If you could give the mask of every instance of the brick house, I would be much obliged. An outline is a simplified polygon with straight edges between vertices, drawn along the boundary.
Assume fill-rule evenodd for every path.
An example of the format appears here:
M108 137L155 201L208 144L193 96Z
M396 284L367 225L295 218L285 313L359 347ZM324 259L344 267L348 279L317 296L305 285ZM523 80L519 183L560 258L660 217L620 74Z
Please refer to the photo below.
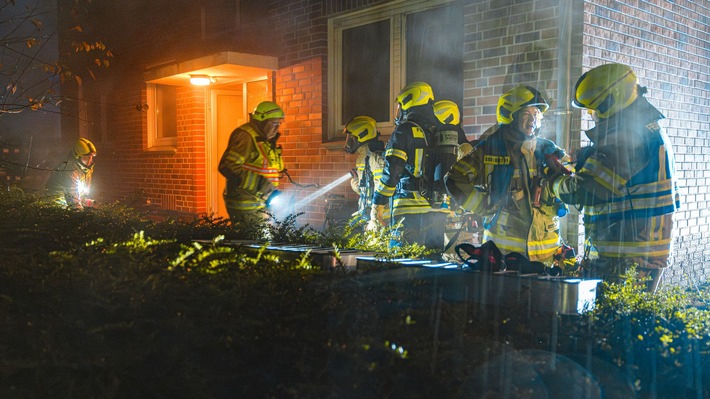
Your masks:
M115 56L112 66L73 92L81 101L66 105L65 113L82 117L62 119L63 134L70 138L78 133L95 141L100 151L95 177L95 190L108 198L118 198L140 190L161 208L188 213L225 215L221 197L224 181L215 169L231 130L248 119L248 113L262 99L274 99L287 113L280 140L287 169L293 180L302 185L327 185L353 168L353 158L342 151L342 126L351 117L362 113L374 116L385 138L392 130L393 98L408 81L423 80L431 84L438 99L450 99L461 105L465 130L471 140L495 122L495 106L498 96L517 83L531 84L543 92L551 103L543 133L571 152L582 144L589 121L569 105L574 82L587 69L608 62L623 62L635 68L643 85L649 88L648 98L668 117L664 124L674 146L684 207L678 214L672 267L666 274L665 283L684 284L706 281L710 268L710 138L710 5L707 1L625 0L412 0L408 1L336 0L231 0L120 2L101 0L92 3L86 29L110 46ZM316 188L296 186L284 178L283 188L304 215L298 219L315 227L323 225L325 205L324 195L301 204ZM579 243L583 236L577 213L567 216L563 231L568 242ZM348 184L343 183L330 192L354 199ZM210 86L191 86L190 77L206 77Z

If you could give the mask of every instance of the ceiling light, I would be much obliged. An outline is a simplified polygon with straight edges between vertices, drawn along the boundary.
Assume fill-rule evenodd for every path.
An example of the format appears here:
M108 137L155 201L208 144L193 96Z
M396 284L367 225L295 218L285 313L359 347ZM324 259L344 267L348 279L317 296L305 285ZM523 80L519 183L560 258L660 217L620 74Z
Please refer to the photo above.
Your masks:
M190 75L190 82L192 85L199 86L207 86L216 81L216 79L207 75Z

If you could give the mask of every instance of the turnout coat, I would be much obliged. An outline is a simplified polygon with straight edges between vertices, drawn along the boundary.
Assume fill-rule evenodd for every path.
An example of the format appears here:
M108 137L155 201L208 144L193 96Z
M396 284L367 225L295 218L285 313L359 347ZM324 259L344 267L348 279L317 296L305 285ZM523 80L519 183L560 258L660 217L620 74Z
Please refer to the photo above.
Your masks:
M593 145L582 149L577 157L576 172L574 176L560 176L554 179L552 187L556 195L564 202L583 206L585 231L590 244L590 258L608 258L613 261L625 258L643 268L657 269L666 268L670 252L673 214L680 206L680 199L674 179L675 168L672 149L668 137L658 122L665 117L643 97L639 96L629 107L596 124L595 128L586 132Z
M551 264L560 244L558 212L563 209L552 193L549 183L543 176L545 154L553 154L560 159L565 156L564 151L549 140L537 137L524 138L509 125L497 125L485 133L482 139L467 156L460 159L446 175L446 188L459 206L482 217L484 221L483 243L491 239L503 254L517 252L531 260ZM539 188L539 201L535 201L535 191Z

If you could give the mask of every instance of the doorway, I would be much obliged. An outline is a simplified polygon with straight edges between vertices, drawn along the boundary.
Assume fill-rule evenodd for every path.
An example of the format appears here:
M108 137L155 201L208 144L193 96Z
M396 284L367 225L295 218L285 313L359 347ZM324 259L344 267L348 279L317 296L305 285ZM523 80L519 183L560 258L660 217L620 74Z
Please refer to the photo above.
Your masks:
M208 213L213 213L215 217L221 217L228 218L222 195L226 186L226 179L217 171L221 157L227 147L232 130L246 122L246 116L243 91L239 90L223 90L212 90L210 102L212 106L210 116L212 129L208 133L208 138L213 138L208 144L208 191Z
M221 158L228 145L231 132L235 129L248 121L249 112L255 108L261 101L273 99L271 82L266 76L259 79L239 84L233 84L223 88L217 88L210 91L210 108L207 132L207 180L208 184L207 191L207 203L208 213L213 213L215 217L229 218L223 200L223 193L226 186L226 179L219 173L218 168Z

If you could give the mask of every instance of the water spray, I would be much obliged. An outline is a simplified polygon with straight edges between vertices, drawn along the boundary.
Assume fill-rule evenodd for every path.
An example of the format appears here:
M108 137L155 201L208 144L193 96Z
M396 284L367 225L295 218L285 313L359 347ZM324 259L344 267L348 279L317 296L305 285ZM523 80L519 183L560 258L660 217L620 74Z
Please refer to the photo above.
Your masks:
M350 171L334 181L319 189L313 193L298 201L294 206L295 209L298 209L308 204L317 198L330 191L339 185L351 178Z

